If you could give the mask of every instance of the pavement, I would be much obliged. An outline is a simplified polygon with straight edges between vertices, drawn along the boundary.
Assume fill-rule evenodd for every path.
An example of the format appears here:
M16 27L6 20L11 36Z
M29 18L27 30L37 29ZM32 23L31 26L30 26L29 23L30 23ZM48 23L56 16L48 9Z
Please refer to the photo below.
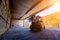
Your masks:
M2 35L0 36L0 40L60 40L60 30L58 29L48 29L50 28L45 29L40 32L36 32L36 33L31 32L29 28L25 28L17 27L13 27L11 28L6 32Z

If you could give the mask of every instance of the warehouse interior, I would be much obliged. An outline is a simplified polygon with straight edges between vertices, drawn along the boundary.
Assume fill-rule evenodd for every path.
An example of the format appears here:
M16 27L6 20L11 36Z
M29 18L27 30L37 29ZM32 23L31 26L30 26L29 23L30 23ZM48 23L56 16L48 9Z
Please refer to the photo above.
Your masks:
M0 37L1 35L0 40L60 40L60 33L59 35L60 31L60 0L0 0ZM34 33L30 32L30 27L32 23L31 22L30 20L29 22L29 18L32 16L34 15L37 16L41 16L42 21L42 25L41 23L42 27L45 27L45 29L40 32Z

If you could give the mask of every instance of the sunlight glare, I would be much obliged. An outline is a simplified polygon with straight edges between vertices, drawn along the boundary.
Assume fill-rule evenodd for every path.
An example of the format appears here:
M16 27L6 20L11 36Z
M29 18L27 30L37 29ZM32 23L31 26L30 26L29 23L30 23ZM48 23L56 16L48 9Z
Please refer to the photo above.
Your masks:
M58 2L54 4L54 5L47 9L43 11L38 13L36 16L38 15L42 17L53 13L59 11L60 11L60 3Z

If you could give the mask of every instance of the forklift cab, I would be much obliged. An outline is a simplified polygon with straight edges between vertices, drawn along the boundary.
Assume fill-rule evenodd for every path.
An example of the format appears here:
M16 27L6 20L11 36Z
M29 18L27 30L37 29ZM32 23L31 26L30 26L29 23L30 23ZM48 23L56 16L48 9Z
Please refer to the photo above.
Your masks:
M29 19L33 22L32 23L30 27L30 30L33 32L39 32L43 30L44 28L43 29L41 22L42 24L42 20L40 16L34 16L36 15L33 16Z

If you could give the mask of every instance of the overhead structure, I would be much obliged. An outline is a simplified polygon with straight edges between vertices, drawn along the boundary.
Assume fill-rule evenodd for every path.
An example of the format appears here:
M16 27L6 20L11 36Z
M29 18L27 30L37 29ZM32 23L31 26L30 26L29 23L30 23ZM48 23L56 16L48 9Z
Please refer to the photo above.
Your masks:
M28 13L28 10L29 12L32 8L36 7L34 6L36 5L43 0L10 0L10 7L12 14L12 19L20 19L20 17L21 17Z
M25 15L20 19L24 19L35 14L37 14L37 13L42 11L52 6L56 3L60 1L60 0L44 0L42 1L31 10Z
M10 0L10 7L12 14L12 19L20 19L18 20L23 19L24 19L33 15L46 9L50 7L56 3L56 2L60 1L60 0L28 0L30 1L26 0Z

